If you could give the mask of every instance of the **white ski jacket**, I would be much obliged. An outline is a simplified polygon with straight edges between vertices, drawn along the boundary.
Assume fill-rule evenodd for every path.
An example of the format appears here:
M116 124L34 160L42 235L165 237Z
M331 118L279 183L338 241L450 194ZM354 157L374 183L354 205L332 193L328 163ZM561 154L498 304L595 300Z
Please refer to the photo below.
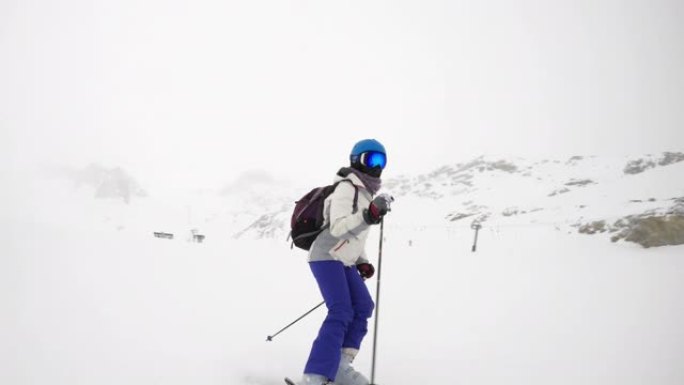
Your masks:
M372 196L363 183L356 175L350 173L346 176L336 175L335 182L345 180L338 184L334 191L324 202L324 229L317 237L309 251L309 261L317 261L334 260L341 261L345 266L349 266L368 261L366 256L365 245L370 225L366 223L363 217L363 211L369 207ZM355 192L354 185L358 190L357 211L353 214L353 203Z

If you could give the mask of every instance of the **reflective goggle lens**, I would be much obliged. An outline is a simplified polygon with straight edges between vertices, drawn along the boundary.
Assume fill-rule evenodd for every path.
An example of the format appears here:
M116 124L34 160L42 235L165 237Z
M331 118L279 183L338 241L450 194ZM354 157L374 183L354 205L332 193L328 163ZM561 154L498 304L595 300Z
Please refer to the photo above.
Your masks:
M381 152L372 151L361 154L361 163L370 168L378 167L378 166L382 169L384 169L386 165L387 159L386 155Z

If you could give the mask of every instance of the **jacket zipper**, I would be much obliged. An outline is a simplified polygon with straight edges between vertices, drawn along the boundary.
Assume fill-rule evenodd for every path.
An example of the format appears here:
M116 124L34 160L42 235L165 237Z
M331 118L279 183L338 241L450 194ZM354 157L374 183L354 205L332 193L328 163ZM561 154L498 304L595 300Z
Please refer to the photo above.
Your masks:
M350 241L348 240L344 240L341 244L334 249L334 251L337 251L343 246Z

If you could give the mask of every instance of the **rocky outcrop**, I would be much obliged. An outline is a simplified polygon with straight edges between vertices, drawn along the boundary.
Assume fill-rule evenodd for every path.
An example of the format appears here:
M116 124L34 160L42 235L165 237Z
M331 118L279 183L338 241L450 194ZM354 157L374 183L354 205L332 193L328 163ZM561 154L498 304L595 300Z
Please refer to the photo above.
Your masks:
M674 203L669 209L650 210L641 214L626 216L610 224L603 220L592 221L588 223L575 225L579 233L592 235L606 232L613 233L611 239L614 243L622 240L636 243L646 248L673 245L684 245L684 198L671 198Z
M247 234L251 234L257 238L275 238L281 235L285 230L285 226L287 221L285 211L277 212L264 214L262 215L247 227L232 236L237 239L242 237Z
M671 152L665 152L659 157L651 157L634 160L628 162L624 169L624 174L633 175L641 173L649 169L659 166L665 166L684 161L684 153L678 152L677 153Z
M637 217L626 218L618 223L616 223L616 227L623 227L618 233L611 238L613 242L623 240L636 243L646 248L673 245L680 245L684 244L684 215L665 215L667 216Z
M470 190L474 187L474 180L478 175L490 173L498 173L513 174L519 172L519 166L507 160L488 160L483 157L478 157L472 161L441 167L429 173L413 177L401 176L383 181L383 187L389 191L393 191L396 196L412 195L423 198L428 198L436 200L448 196L457 195Z
M604 220L595 221L582 225L580 225L578 231L579 233L592 235L598 233L603 233L610 230L609 228Z

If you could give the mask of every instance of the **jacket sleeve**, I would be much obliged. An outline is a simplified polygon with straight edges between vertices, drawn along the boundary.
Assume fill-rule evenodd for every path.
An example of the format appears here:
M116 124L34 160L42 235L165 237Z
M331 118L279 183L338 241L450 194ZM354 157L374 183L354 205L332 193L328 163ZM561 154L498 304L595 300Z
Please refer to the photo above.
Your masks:
M333 237L341 239L350 239L355 237L369 226L363 218L363 207L359 207L356 213L352 214L353 208L353 203L355 192L355 188L350 182L343 182L338 184L335 190L330 197L330 233Z
M365 249L362 252L362 253L355 263L356 264L366 263L370 263L370 262L367 257L367 255Z

